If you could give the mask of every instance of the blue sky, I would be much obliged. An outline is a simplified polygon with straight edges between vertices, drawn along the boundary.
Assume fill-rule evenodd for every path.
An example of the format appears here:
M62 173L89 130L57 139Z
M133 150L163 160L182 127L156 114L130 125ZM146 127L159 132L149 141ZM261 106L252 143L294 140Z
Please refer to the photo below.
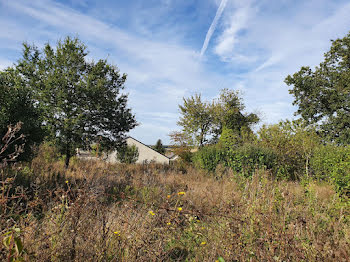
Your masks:
M182 98L198 93L208 100L215 98L222 88L241 90L247 112L259 112L263 123L277 123L280 119L292 118L295 109L292 105L293 98L288 94L288 88L283 81L286 76L295 72L303 65L315 66L323 60L323 53L330 48L330 40L342 37L350 31L350 2L342 0L313 0L309 1L289 0L247 0L243 1L233 0L103 0L97 1L79 0L54 1L50 0L0 0L0 70L9 66L21 56L22 41L33 43L40 47L47 42L55 45L58 39L68 35L77 36L88 46L90 59L107 58L109 62L117 65L121 72L128 74L125 92L129 93L129 104L141 125L129 134L146 144L154 144L159 137L166 143L170 142L168 135L171 131L180 129L176 124L179 117L178 104L182 102Z

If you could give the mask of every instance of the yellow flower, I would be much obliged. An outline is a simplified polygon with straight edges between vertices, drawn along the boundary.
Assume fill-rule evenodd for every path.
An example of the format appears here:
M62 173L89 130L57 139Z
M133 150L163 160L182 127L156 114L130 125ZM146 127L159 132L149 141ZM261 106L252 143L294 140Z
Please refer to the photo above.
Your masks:
M171 225L171 222L167 222L167 225Z
M167 198L170 198L171 196L172 195L167 195Z
M118 236L120 236L120 232L119 231L115 231L114 234Z
M178 207L178 209L177 207L178 211L182 211L182 207Z
M200 245L206 245L206 242L204 241L200 243L202 244Z
M67 180L65 182L67 185L69 181Z
M152 211L149 211L148 213L153 216L156 214Z
M183 192L178 192L179 197L181 195L185 195L187 193Z

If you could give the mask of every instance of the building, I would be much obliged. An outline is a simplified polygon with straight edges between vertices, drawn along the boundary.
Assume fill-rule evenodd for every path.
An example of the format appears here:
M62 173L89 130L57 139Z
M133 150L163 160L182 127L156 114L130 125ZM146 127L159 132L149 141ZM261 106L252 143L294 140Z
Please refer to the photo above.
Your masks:
M130 146L134 145L138 149L139 155L138 159L135 163L148 163L152 162L164 164L169 164L170 162L170 158L156 151L152 148L135 139L129 136L126 140L127 145ZM112 151L114 152L110 153L106 159L106 161L112 163L116 163L118 162L116 157L117 155L117 151Z
M138 149L139 155L138 159L137 159L136 163L149 163L153 162L163 164L169 164L169 162L175 159L166 156L156 151L152 148L135 139L129 136L126 140L127 145L130 146L134 145ZM107 155L102 156L100 159L110 163L118 163L117 156L117 150L111 152ZM91 155L91 153L87 151L77 150L77 155L80 159L91 160L98 160L98 158Z

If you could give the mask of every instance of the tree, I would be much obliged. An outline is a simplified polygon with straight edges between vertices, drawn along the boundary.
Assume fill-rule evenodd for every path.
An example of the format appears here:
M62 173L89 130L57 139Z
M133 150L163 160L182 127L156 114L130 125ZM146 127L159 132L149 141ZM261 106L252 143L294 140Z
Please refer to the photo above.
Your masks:
M245 108L238 91L223 89L220 94L220 97L210 103L202 101L201 96L198 94L187 99L184 97L184 105L179 106L181 115L179 122L178 120L178 125L182 126L182 131L189 140L200 147L208 143L217 143L219 139L226 141L234 138L235 141L240 143L246 139L254 137L251 127L259 121L259 117L254 113L249 114L242 112ZM234 142L229 141L229 145Z
M314 151L320 144L320 139L317 134L314 127L309 125L307 126L303 120L301 119L294 121L281 121L277 124L268 126L264 125L258 132L259 136L259 145L266 148L272 149L277 155L281 168L279 171L279 175L288 176L293 179L296 179L305 174L309 176L309 163ZM305 173L300 171L305 170Z
M324 56L324 61L313 70L309 67L303 67L292 76L288 75L285 80L286 84L293 87L289 91L294 97L293 104L298 106L297 113L310 124L317 124L320 128L321 133L332 141L342 144L350 144L350 49L350 32L344 38L333 41L330 50Z
M138 148L135 145L129 146L125 144L125 145L119 147L117 151L117 160L121 162L121 163L132 164L136 162L138 160L139 154Z
M243 113L245 107L238 91L226 89L222 89L219 99L213 101L212 106L212 111L214 122L214 127L213 134L215 138L219 138L226 145L231 147L235 145L240 144L248 140L252 140L254 136L251 128L254 124L258 123L259 119L258 115L254 113Z
M187 135L186 133L182 132L174 131L169 134L172 146L174 153L180 157L180 158L186 162L191 162L192 160L192 155L191 150L193 147L193 143L192 138Z
M155 146L154 147L155 150L160 153L163 154L165 153L165 149L163 145L161 140L159 139L158 139Z
M35 105L32 90L26 86L18 71L13 68L8 68L0 73L0 137L4 136L8 130L8 125L15 125L21 121L21 127L18 131L18 134L25 137L26 142L23 148L23 153L18 158L18 160L27 160L31 158L33 154L32 150L34 146L39 144L43 141L44 133L41 127L40 114L40 110ZM19 146L19 141L17 140L11 147Z
M183 132L187 134L187 136L192 138L196 145L201 147L208 141L207 137L211 129L212 123L213 125L212 116L210 110L210 105L207 103L202 101L200 94L196 94L187 99L183 98L184 105L179 105L180 112L182 115L177 124L183 128Z
M74 155L77 147L86 147L97 141L105 148L111 149L121 145L126 133L137 125L135 118L127 106L127 95L120 93L126 80L126 74L121 75L116 66L108 64L106 60L101 60L97 62L87 61L87 47L77 38L68 37L59 41L55 50L50 44L46 44L41 53L37 47L24 44L23 56L19 61L16 67L23 78L24 83L33 90L38 106L42 110L41 119L43 124L48 133L49 140L54 141L60 152L66 156L65 164L68 168L70 158Z

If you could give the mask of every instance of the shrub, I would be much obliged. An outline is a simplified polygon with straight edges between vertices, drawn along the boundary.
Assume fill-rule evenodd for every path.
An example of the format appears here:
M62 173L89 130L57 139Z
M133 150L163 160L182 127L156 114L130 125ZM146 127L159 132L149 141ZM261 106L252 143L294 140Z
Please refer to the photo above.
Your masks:
M237 148L229 150L226 161L226 165L230 167L234 171L242 173L246 176L251 176L256 169L269 169L276 170L277 164L277 157L275 153L270 149L254 145L247 144Z
M121 162L121 163L125 163L130 164L135 163L138 159L139 155L138 148L134 145L130 146L126 145L121 147L117 150L117 160Z
M315 130L311 127L305 127L304 123L299 120L291 122L287 120L288 121L281 121L279 124L267 126L263 126L258 132L259 138L258 144L266 148L270 148L278 157L278 167L275 174L279 177L283 177L294 180L298 179L304 175L309 173L309 161L315 149L320 143L320 139Z
M251 176L255 170L259 168L272 169L276 169L277 163L277 159L276 155L272 150L262 147L255 145L247 144L240 147L227 149L222 147L219 145L206 146L199 150L195 155L193 159L196 166L207 170L213 172L220 163L230 168L236 172L242 173L246 176Z
M322 180L331 180L335 184L337 191L341 193L341 194L350 195L350 146L344 147L340 146L328 145L318 147L310 161L311 167L313 171L315 178Z
M200 168L205 169L209 171L215 171L217 165L221 162L225 163L227 151L223 148L220 147L216 145L210 145L212 146L207 146L203 147L195 153L193 157L193 161L195 165L196 166Z

